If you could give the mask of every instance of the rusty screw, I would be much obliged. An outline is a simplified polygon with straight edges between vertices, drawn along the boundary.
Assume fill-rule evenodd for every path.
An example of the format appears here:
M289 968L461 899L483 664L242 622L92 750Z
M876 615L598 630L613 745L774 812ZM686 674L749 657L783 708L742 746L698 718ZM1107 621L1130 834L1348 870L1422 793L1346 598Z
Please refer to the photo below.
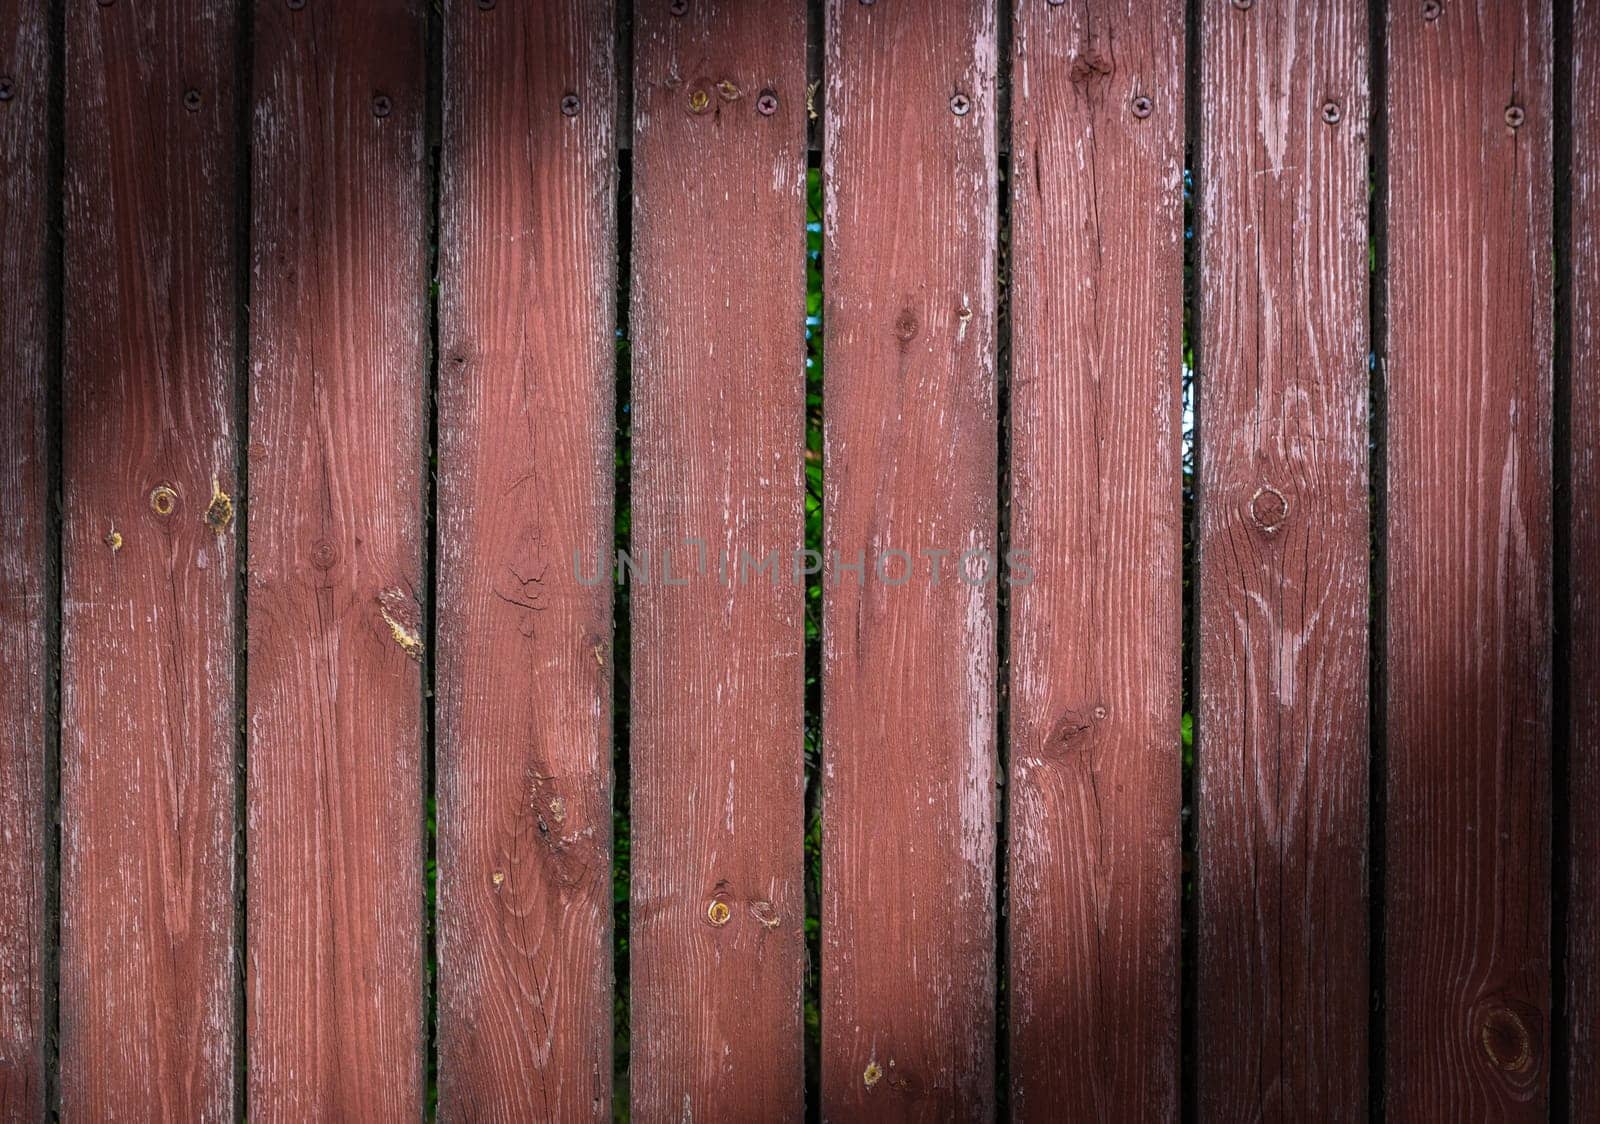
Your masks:
M191 88L185 91L183 98L184 107L191 113L198 112L202 104L202 94L196 89Z
M392 102L388 96L380 94L373 98L372 109L374 116L381 119L389 116L392 110Z
M776 113L779 105L779 99L772 90L763 90L756 100L756 107L759 113L764 116L771 116Z
M8 76L0 76L0 102L10 101L14 96L14 86L13 79Z
M669 9L670 14L675 17L680 17L686 15L688 8L688 4L687 0L672 0Z
M1151 98L1145 95L1138 95L1132 99L1131 106L1132 112L1135 117L1142 120L1151 116L1153 105Z
M968 114L971 108L971 102L967 95L961 93L957 93L951 98L949 103L951 111L957 116L964 116Z
M568 93L561 99L560 106L561 112L568 117L575 117L578 113L581 107L580 99L574 93Z
M1422 6L1421 13L1424 20L1430 22L1437 20L1442 15L1442 4L1437 0L1425 0Z
M1525 121L1525 112L1521 107L1513 104L1505 110L1504 118L1507 125L1514 129L1520 128Z
M1342 110L1338 102L1333 100L1327 100L1321 108L1321 117L1324 122L1330 125L1337 125L1342 119Z

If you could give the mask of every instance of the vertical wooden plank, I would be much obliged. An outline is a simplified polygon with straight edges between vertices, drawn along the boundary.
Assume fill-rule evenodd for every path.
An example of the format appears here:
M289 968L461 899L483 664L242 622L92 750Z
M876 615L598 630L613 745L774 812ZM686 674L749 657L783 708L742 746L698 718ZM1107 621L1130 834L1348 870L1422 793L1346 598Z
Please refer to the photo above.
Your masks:
M1390 1119L1543 1118L1548 1098L1550 905L1551 177L1550 5L1542 0L1393 6L1388 17L1388 610L1387 637L1386 1106Z
M995 590L998 579L995 336L997 183L996 12L991 0L963 0L934 8L833 0L827 8L824 167L827 353L824 626L823 1114L832 1119L993 1116L995 980Z
M0 211L0 271L5 287L0 303L0 488L5 514L0 524L0 681L0 1121L37 1120L45 1113L41 974L45 951L45 839L52 812L45 805L46 613L50 604L47 586L49 455L46 445L47 281L47 124L50 69L45 6L32 0L0 0Z
M61 1099L66 1118L106 1119L140 1104L160 1116L219 1120L234 1112L234 557L236 296L235 78L238 10L234 5L185 1L155 5L71 5L66 13L64 527L63 531Z
M424 10L415 0L308 3L302 8L261 0L255 14L252 219L250 473L252 495L248 709L248 1104L252 1118L415 1118L422 1112L422 742L419 668L425 642L420 610L424 377L427 347Z
M1012 1109L1016 1119L1175 1118L1178 1111L1178 905L1180 900L1182 516L1180 446L1183 231L1184 5L1130 0L1105 10L1018 0L1014 22L1012 192L1011 548L1026 553L1033 580L1011 590L1011 720L1008 930Z
M1199 579L1197 1083L1201 1117L1215 1120L1365 1117L1368 991L1366 895L1369 551L1368 492L1368 37L1366 0L1264 0L1244 9L1216 0L1202 8L1199 198Z
M582 0L532 5L454 1L445 14L444 135L441 166L437 743L440 871L439 1003L440 1111L449 1118L611 1119L611 585L577 578L604 572L612 541L615 264L613 19L610 5Z
M803 540L806 29L805 4L695 0L681 13L665 0L645 0L635 10L632 547L650 558L651 574L632 589L631 1094L639 1120L705 1118L799 1120L803 1109L801 990L804 967L803 582L792 571Z
M1569 1037L1570 1120L1600 1119L1600 357L1600 130L1600 2L1572 0L1570 30L1570 179L1569 244L1564 250L1569 266L1567 345L1570 388L1566 418L1569 450L1567 564L1570 615L1557 624L1568 636L1567 726L1569 835L1566 993L1564 997Z

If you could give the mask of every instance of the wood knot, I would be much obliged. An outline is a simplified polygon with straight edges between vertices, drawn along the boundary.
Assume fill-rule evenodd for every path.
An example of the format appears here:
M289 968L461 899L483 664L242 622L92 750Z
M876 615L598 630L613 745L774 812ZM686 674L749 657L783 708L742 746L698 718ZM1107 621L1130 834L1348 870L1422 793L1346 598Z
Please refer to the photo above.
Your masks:
M902 351L918 335L919 323L912 309L903 308L894 322L894 333L901 346Z
M1283 494L1269 485L1263 485L1256 490L1249 503L1249 517L1256 526L1269 535L1274 533L1284 525L1289 513L1289 504Z
M327 571L333 568L338 560L338 552L332 543L326 539L319 539L313 545L310 556L312 564L319 571Z
M1535 1069L1540 1043L1533 1024L1538 1020L1537 1013L1527 1009L1518 1010L1525 1005L1503 1001L1493 1002L1480 1016L1479 1030L1481 1047L1492 1065L1506 1074L1525 1075Z
M1050 729L1044 748L1046 756L1062 756L1087 749L1096 726L1109 717L1109 709L1103 704L1096 704L1090 707L1074 707L1063 712Z
M1070 71L1070 79L1073 84L1081 86L1086 85L1095 80L1107 78L1114 72L1114 66L1110 61L1093 49L1074 58Z

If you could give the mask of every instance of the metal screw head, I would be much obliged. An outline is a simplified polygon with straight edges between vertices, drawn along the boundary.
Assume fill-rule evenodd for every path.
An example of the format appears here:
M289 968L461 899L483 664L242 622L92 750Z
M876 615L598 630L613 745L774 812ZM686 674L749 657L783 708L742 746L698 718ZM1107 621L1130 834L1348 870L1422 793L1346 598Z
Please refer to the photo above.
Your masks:
M573 117L577 115L580 109L581 105L580 99L573 93L568 93L561 99L560 106L561 112L568 117Z
M958 116L964 116L968 114L971 108L971 102L967 95L957 92L950 100L949 105L952 112Z
M1065 2L1065 0L1047 0L1048 6L1062 6Z
M1337 125L1342 119L1342 109L1338 102L1330 99L1322 104L1321 111L1321 117L1324 122L1330 125Z
M8 101L12 100L14 93L14 84L12 79L8 76L0 76L0 102Z
M1507 125L1514 129L1521 127L1525 121L1525 112L1520 106L1512 105L1505 110L1504 118Z
M286 0L286 6L291 10L298 11L304 9L306 0Z
M1442 3L1438 0L1426 0L1422 5L1421 13L1424 20L1429 22L1437 20L1442 15Z
M688 4L687 0L672 0L669 6L669 13L675 17L680 17L686 14L688 9Z
M1246 10L1252 7L1254 0L1232 0L1233 7L1240 10Z
M183 98L183 102L185 109L192 113L199 110L203 101L201 93L196 89L191 88L185 91Z
M372 111L375 117L382 118L389 116L392 110L392 102L388 96L379 94L372 99Z
M97 0L98 5L102 7L110 7L114 2L114 0Z
M496 0L477 0L477 7L481 10L487 11L495 8L496 4Z
M1139 119L1149 118L1153 110L1153 103L1151 98L1145 95L1138 95L1131 100L1131 109L1134 116Z
M776 113L779 103L777 95L772 90L763 90L756 100L756 107L759 113L764 116L771 116Z

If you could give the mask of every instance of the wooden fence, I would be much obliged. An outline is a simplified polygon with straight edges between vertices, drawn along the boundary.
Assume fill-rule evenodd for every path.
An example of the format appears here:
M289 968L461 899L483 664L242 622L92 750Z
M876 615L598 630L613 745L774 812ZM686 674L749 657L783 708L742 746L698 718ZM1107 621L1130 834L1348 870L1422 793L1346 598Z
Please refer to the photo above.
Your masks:
M1600 0L827 0L0 0L0 1119L672 1119L1600 1119L1600 316Z

